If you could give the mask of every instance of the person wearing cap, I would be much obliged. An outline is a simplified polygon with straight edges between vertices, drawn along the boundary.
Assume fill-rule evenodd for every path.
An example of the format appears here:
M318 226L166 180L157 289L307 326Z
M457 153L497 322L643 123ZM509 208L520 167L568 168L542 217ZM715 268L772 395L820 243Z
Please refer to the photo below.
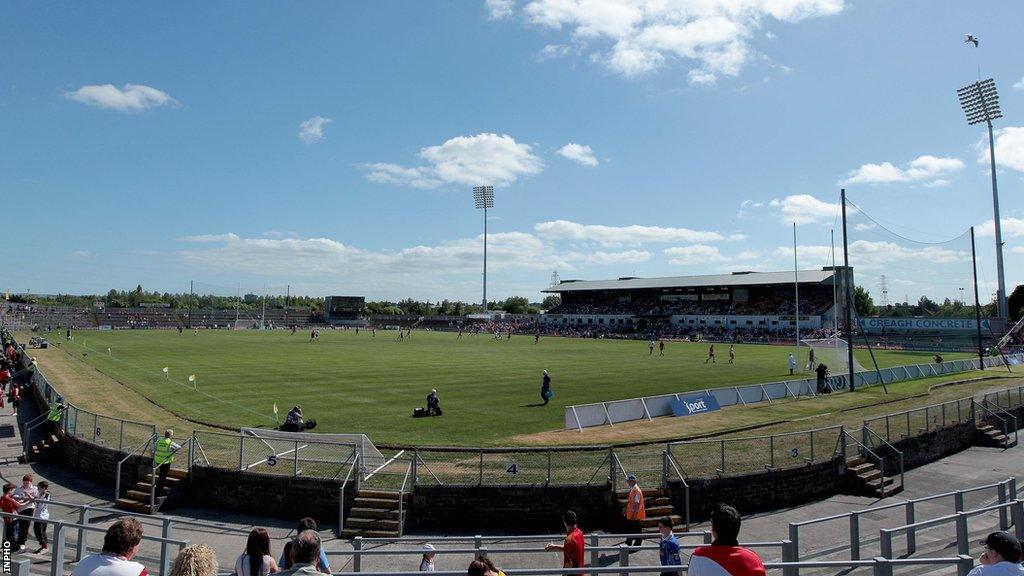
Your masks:
M441 414L440 404L436 389L432 389L426 399L428 415L436 416Z
M436 554L436 549L432 544L427 543L422 546L423 555L419 570L421 572L436 572L436 569L434 561Z
M661 539L659 543L659 555L661 566L682 566L680 548L677 537L672 533L673 523L670 517L666 516L659 519L659 531L661 535ZM680 571L663 571L660 576L680 576Z
M626 506L624 513L626 521L626 532L632 534L640 534L642 531L641 521L646 518L645 501L643 493L637 482L635 475L631 474L626 477L629 487ZM643 538L639 537L626 538L625 543L628 546L641 546Z
M1015 538L1006 532L993 532L988 535L986 539L980 542L984 550L979 560L980 564L971 571L967 576L1024 576L1024 567L1020 565L1022 550L1020 542Z

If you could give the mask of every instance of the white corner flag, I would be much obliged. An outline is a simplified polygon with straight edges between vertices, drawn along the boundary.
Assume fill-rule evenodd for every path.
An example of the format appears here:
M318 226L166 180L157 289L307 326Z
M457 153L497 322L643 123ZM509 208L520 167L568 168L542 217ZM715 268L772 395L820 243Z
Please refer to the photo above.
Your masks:
M194 389L197 389L196 378L195 374L191 374L188 378L188 381L193 383L194 387Z
M169 379L169 369L168 367L164 367L162 370L165 375L166 376L164 377Z
M275 421L279 423L279 410L277 405L276 402L273 405L273 410L275 417Z

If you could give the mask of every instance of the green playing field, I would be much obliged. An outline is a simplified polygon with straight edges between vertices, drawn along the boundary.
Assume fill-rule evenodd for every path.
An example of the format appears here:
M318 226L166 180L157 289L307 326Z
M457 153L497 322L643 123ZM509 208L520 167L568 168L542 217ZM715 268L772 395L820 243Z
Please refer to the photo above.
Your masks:
M788 379L787 357L793 348L767 345L736 345L736 364L726 364L727 345L717 345L718 363L705 365L706 344L668 342L664 356L648 354L647 342L543 337L537 345L529 335L496 341L487 335L458 337L452 333L413 332L411 338L398 342L395 332L324 331L318 342L309 342L309 332L267 331L152 331L78 332L73 343L53 334L63 349L169 410L188 419L231 426L274 426L273 405L278 404L281 419L294 404L302 406L305 416L319 421L318 432L367 433L375 442L427 445L470 445L505 444L510 436L563 428L565 405ZM929 362L929 353L875 352L880 367ZM431 388L437 388L445 415L439 418L411 418L412 408L423 405ZM540 387L542 369L550 370L555 395L548 406L541 406ZM859 362L872 367L866 350L856 350ZM145 421L146 414L124 415ZM947 360L967 356L946 354Z

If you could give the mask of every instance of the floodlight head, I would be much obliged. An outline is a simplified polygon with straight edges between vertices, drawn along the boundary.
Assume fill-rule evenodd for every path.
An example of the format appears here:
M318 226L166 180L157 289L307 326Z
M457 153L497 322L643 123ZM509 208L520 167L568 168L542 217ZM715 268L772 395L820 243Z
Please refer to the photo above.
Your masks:
M475 207L478 209L494 208L494 195L493 186L478 186L473 188Z
M1002 117L999 105L997 90L993 78L970 84L957 90L958 98L969 125L990 121Z

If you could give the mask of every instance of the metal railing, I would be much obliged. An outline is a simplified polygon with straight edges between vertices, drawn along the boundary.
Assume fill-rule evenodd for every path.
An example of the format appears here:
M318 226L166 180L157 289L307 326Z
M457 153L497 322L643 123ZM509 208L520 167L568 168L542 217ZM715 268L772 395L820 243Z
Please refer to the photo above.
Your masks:
M843 434L844 426L835 426L804 431L760 436L737 437L709 440L698 440L667 443L667 450L676 462L684 462L685 477L713 477L728 474L803 466L812 463L833 460L837 454L836 447Z
M907 554L913 553L916 549L916 542L909 534L921 530L949 524L955 524L957 550L959 554L969 555L971 539L968 524L969 517L980 515L994 511L1000 511L1000 529L1005 529L1009 527L1004 520L1008 511L1012 514L1015 531L1018 539L1024 536L1024 500L1016 500L1012 502L1005 502L966 511L959 511L953 514L889 529L881 529L879 535L881 556L887 558L893 558L893 537L899 534L907 532Z
M965 397L956 400L915 408L904 411L866 419L862 425L866 428L870 428L876 436L883 439L887 442L892 442L954 425L966 423L974 419L973 397Z
M899 450L885 439L880 437L868 427L866 426L862 428L862 439L865 446L883 447L896 457L896 463L898 467L898 472L900 479L900 486L904 486L905 479L904 458L903 452ZM883 475L887 475L888 470L880 469ZM880 443L876 446L872 440L876 440Z
M117 463L115 481L114 501L116 502L121 496L121 486L122 468L125 462L137 454L140 457L144 458L147 451L153 448L158 436L155 432L141 444L135 447L130 451Z
M1017 416L1010 411L991 404L985 400L979 403L975 403L978 408L982 411L983 415L982 420L990 421L995 420L1004 435L1008 438L1012 434L1016 443L1019 439L1019 426Z
M77 523L31 517L31 521L53 527L49 556L51 576L62 576L64 563L66 562L66 537L69 530L77 530L79 535L75 550L75 562L80 561L87 552L88 540L86 535L90 532L106 533L106 528L90 525L87 518ZM159 543L161 549L158 574L164 576L169 573L172 560L170 547L176 545L178 552L189 544L188 540L173 539L168 537L142 535L142 541ZM15 521L26 518L12 513L0 512L0 518L10 518Z
M788 539L793 542L796 550L796 559L800 558L801 529L809 526L840 521L847 521L849 526L848 539L844 544L818 551L819 554L836 552L846 549L850 549L850 559L855 560L861 559L861 546L874 541L861 537L860 520L861 516L901 508L905 510L906 533L908 553L916 552L916 533L919 511L919 505L948 499L952 500L954 515L965 511L965 495L992 490L1000 504L1012 503L1017 494L1017 482L1013 477L1003 481L964 489L936 494L901 502L875 506L829 516L789 523L788 528ZM1008 526L1008 519L1001 513L999 526L1005 530ZM1024 530L1024 520L1019 525L1014 518L1014 523L1018 530Z

